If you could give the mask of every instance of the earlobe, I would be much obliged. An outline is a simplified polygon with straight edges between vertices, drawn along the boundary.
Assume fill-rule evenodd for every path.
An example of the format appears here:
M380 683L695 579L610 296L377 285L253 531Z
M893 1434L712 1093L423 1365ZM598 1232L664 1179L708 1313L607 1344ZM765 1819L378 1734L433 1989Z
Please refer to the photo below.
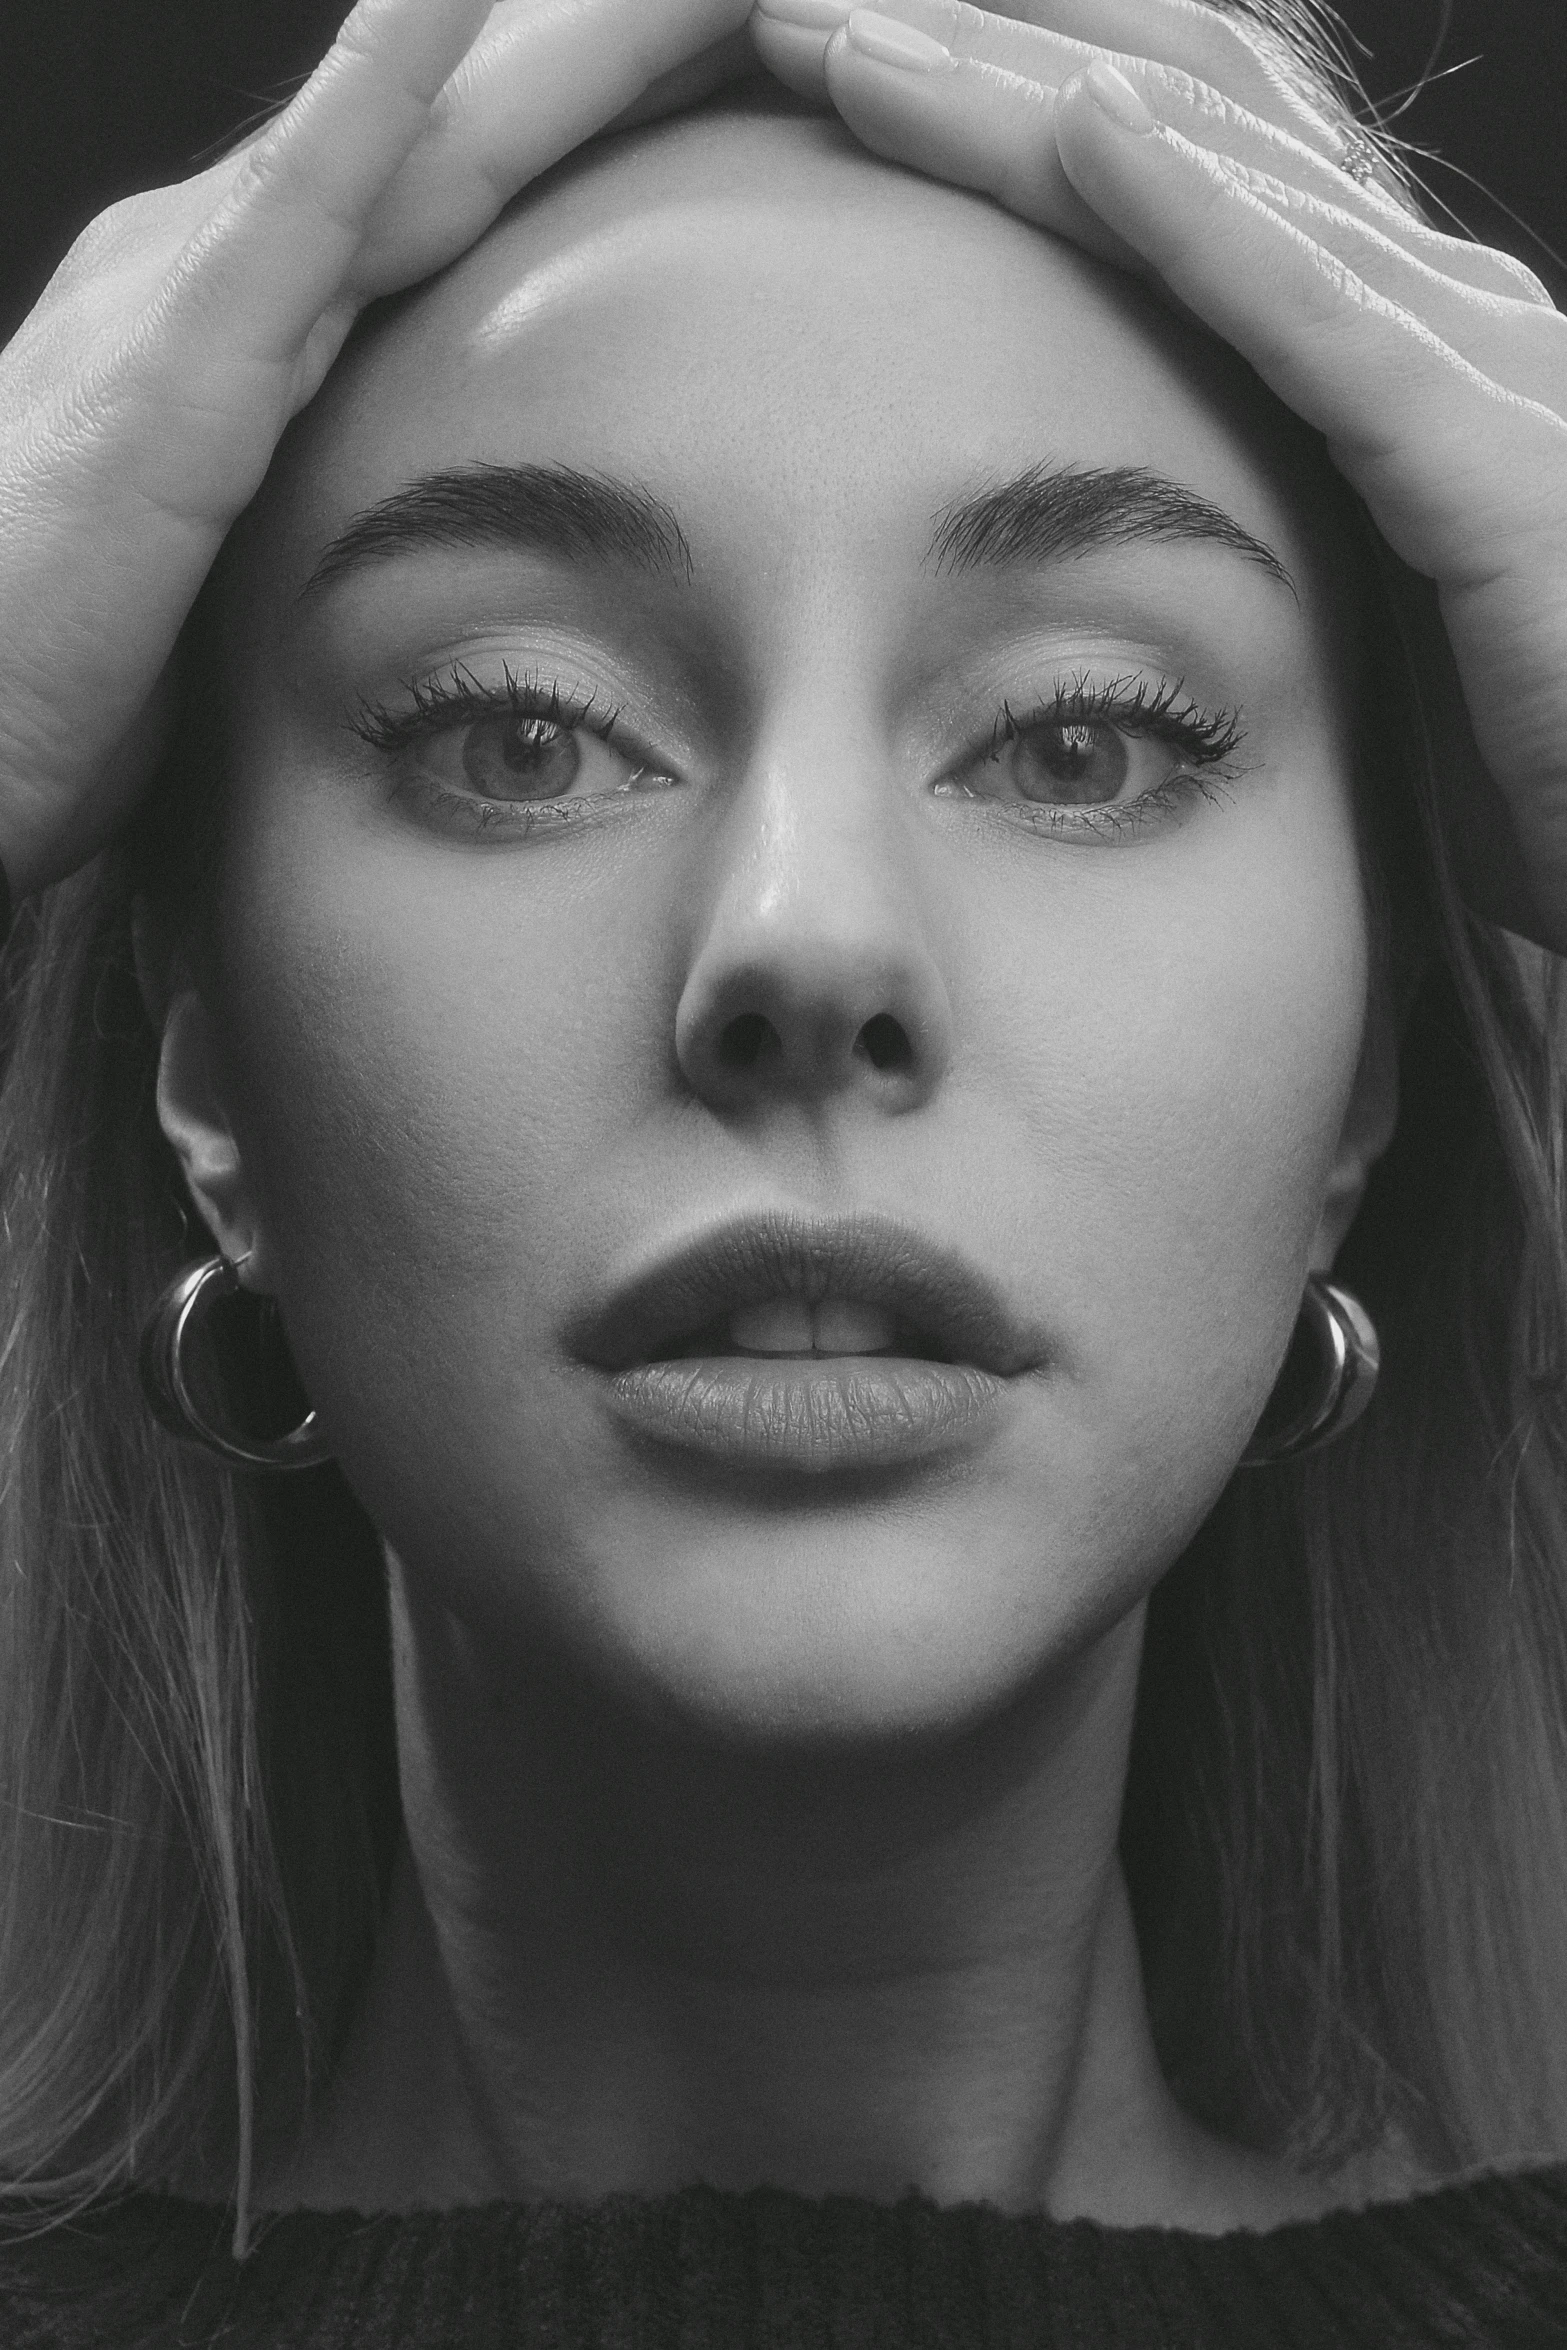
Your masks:
M246 1258L245 1286L265 1288L259 1230L238 1143L227 1113L219 1077L219 1057L210 1013L195 988L187 984L171 997L165 1010L156 1099L160 1125L181 1166L190 1196L221 1253L234 1263Z
M1309 1256L1309 1270L1328 1275L1358 1211L1373 1170L1392 1140L1399 1110L1399 1018L1389 990L1373 990L1357 1073L1325 1194L1321 1217Z

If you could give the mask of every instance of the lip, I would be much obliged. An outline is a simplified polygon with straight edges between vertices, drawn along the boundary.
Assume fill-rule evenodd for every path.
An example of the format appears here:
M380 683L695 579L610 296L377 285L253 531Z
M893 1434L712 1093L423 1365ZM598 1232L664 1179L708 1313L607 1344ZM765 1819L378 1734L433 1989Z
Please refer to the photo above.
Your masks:
M761 1360L737 1357L697 1358L635 1365L610 1377L607 1394L615 1415L642 1437L685 1454L699 1454L733 1469L811 1476L909 1466L982 1437L1008 1392L1007 1382L982 1370L901 1357L852 1357Z
M835 1218L811 1218L778 1211L739 1217L709 1229L637 1273L588 1309L567 1332L568 1351L597 1369L618 1372L668 1354L736 1309L788 1294L817 1302L831 1294L885 1309L919 1342L910 1351L1006 1377L1032 1367L1041 1351L1014 1319L995 1285L960 1253L889 1217L865 1213Z
M867 1214L823 1220L776 1212L737 1218L707 1231L633 1276L590 1307L565 1334L568 1352L605 1378L606 1399L617 1417L646 1439L734 1466L809 1474L912 1463L984 1435L1015 1378L1037 1366L1043 1349L1013 1318L995 1285L961 1254L890 1218ZM900 1336L886 1353L832 1356L747 1356L726 1345L722 1327L733 1310L786 1294L817 1302L830 1294L889 1311Z

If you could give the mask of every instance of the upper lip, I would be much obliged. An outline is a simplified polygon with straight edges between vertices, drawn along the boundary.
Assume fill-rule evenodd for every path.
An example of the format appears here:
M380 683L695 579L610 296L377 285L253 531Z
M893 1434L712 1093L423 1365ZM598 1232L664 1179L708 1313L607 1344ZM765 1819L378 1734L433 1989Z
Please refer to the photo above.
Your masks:
M901 1340L930 1356L1011 1376L1039 1358L991 1280L958 1252L889 1217L870 1214L818 1219L776 1212L740 1217L708 1230L630 1278L578 1317L566 1337L571 1353L597 1368L618 1371L669 1353L739 1308L787 1295L819 1301L827 1296L885 1308L896 1317Z

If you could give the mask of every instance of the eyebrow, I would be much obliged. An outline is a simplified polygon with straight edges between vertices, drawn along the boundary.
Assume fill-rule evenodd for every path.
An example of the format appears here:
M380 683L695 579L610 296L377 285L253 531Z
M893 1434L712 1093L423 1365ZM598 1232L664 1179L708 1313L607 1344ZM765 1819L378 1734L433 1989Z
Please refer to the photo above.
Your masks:
M690 547L672 510L638 484L562 466L477 463L421 476L353 518L322 552L301 595L305 596L380 561L437 547L525 547L566 559L588 557L690 582L694 568ZM1278 556L1223 509L1173 480L1139 467L1092 468L1041 464L953 504L937 516L925 563L954 576L981 569L1040 567L1101 547L1158 540L1216 543L1255 563L1294 594L1294 584Z
M938 518L926 561L952 575L979 569L1041 566L1096 548L1154 540L1198 541L1223 546L1253 562L1295 594L1294 583L1277 555L1222 508L1175 481L1140 467L1098 468L1038 465L947 508Z
M475 463L418 478L358 515L326 546L301 594L306 596L365 567L393 557L440 547L527 547L568 559L586 557L689 580L693 569L689 546L673 513L640 485L561 466Z

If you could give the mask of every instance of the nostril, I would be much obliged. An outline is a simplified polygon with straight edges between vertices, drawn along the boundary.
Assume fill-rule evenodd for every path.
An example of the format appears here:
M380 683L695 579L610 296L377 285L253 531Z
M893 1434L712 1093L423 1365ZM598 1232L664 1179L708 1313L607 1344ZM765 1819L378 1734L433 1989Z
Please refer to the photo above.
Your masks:
M864 1024L856 1041L855 1052L869 1060L878 1071L900 1073L910 1070L914 1063L913 1047L906 1031L898 1020L889 1014L875 1015Z
M775 1056L782 1050L781 1040L772 1024L764 1015L753 1013L735 1016L724 1025L718 1041L718 1060L727 1070L752 1071L765 1059Z

